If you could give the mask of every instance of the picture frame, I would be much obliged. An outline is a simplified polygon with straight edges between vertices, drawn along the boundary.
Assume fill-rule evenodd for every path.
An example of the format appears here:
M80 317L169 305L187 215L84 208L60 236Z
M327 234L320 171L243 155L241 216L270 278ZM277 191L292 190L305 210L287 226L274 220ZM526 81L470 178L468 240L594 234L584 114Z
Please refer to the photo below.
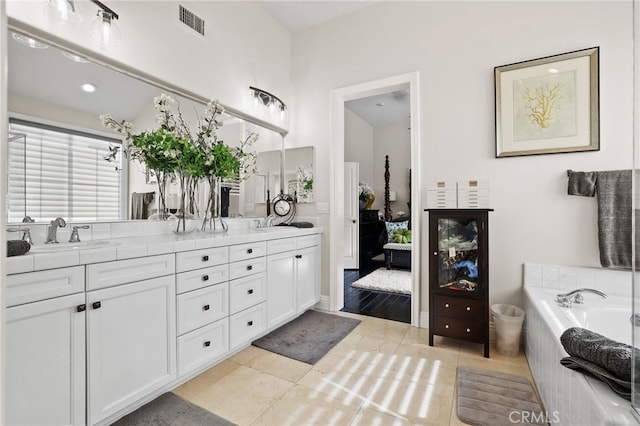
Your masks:
M529 155L593 151L600 150L599 131L599 46L501 66L494 67L495 92L496 158Z

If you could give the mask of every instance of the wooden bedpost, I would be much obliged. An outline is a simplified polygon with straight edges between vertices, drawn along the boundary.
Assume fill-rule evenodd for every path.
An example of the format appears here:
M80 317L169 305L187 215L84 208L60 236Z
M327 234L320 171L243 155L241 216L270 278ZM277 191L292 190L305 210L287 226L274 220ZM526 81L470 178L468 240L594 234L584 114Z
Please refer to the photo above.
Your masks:
M385 157L385 171L384 176L385 180L384 195L384 215L385 221L392 221L392 215L390 207L390 198L389 181L390 177L389 168L389 157L387 154Z

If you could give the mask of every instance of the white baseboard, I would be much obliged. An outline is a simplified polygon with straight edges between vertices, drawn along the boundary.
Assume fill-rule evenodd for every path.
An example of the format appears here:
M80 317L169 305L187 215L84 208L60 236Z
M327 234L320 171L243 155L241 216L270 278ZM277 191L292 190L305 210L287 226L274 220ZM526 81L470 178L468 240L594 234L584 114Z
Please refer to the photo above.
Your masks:
M330 297L328 296L321 295L320 298L319 302L314 306L315 309L328 312L330 309Z

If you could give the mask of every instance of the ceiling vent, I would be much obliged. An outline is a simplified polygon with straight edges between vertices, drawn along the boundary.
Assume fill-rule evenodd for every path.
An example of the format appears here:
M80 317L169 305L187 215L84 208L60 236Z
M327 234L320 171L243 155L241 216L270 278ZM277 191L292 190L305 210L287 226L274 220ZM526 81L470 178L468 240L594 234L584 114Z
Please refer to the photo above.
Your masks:
M186 25L194 30L200 34L204 36L205 28L205 21L188 10L181 5L179 5L179 20Z

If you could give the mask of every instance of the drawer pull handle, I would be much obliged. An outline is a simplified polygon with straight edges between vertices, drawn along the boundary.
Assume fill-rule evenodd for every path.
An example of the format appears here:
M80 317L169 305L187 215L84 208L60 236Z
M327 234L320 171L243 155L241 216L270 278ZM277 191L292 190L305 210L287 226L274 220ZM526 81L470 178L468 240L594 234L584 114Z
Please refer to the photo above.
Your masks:
M466 308L467 311L470 311L471 309L468 305Z
M204 343L204 347L210 347L211 343L210 341L205 341Z
M438 254L437 250L436 252L435 250L433 253L434 256L437 256Z
M470 333L471 330L468 328L466 330L467 333Z
M300 259L302 258L302 255L299 254L295 256L295 258Z
M254 253L253 252L253 249L249 248L251 249L247 249L247 253L250 254Z
M247 268L247 270L252 270L252 265L248 265Z
M207 281L209 280L209 276L208 275L204 275L203 277L202 275L202 281Z
M208 255L204 255L203 257L202 255L202 261L205 262L209 261L209 257Z
M445 324L445 328L448 329L449 328L449 324Z
M445 304L445 308L449 308L450 305L447 303Z
M76 309L78 313L86 311L86 304L81 304L76 307Z
M252 326L253 325L253 321L248 321L247 324L247 326Z
M204 305L203 308L204 311L208 311L210 309L210 305L208 304L206 305Z
M249 289L247 292L247 294L251 294L250 295L254 293L254 290L253 289Z
M93 309L97 309L101 308L101 303L102 302L98 301L92 304Z

